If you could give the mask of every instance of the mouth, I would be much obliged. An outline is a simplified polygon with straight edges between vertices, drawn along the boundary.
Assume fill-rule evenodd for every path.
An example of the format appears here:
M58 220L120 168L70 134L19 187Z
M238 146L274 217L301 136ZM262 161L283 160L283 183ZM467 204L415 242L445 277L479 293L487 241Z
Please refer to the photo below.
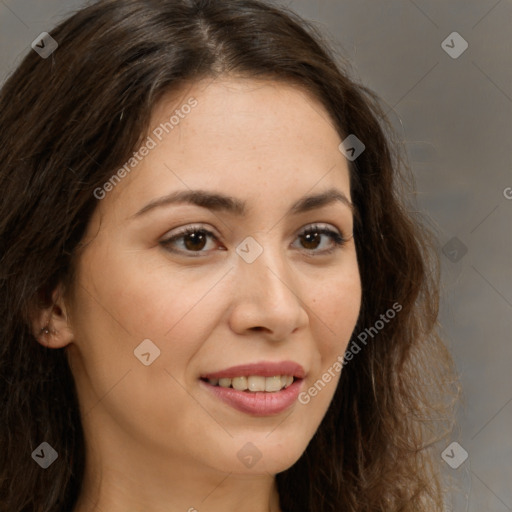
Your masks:
M231 388L237 390L251 393L258 392L266 392L275 393L287 388L297 379L291 375L280 375L268 377L257 375L252 375L250 376L240 376L232 378L222 378L200 379L213 386L225 388Z
M302 366L290 361L276 363L262 363L242 365L217 372L203 375L200 378L202 385L214 396L223 402L239 411L256 416L264 416L278 414L292 406L297 399L305 376L305 372Z

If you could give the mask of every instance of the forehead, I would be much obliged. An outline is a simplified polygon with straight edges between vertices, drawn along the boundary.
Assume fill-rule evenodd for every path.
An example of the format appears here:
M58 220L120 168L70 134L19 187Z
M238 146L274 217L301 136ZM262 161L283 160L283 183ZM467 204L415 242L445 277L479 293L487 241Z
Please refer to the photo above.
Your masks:
M244 78L224 78L212 80L204 79L163 98L154 108L151 123L152 128L170 121L174 117L171 134L180 134L180 145L185 149L189 141L189 137L201 137L204 142L211 142L210 149L219 147L217 141L225 142L224 150L238 147L246 150L251 148L256 150L256 142L270 147L283 145L287 148L295 146L297 151L301 148L317 151L332 150L332 145L339 137L329 114L318 100L296 85L265 80L256 80ZM187 104L193 97L198 104L192 109L188 109ZM173 114L180 114L179 122Z
M273 197L278 203L286 193L299 196L337 185L349 197L349 173L347 161L338 148L341 140L328 113L319 101L296 86L275 82L240 79L210 80L196 82L163 97L153 110L149 129L143 144L150 148L123 180L116 188L111 196L119 195L119 202L136 205L177 189L208 189L226 191L243 199L252 197L255 202L264 194L267 201Z

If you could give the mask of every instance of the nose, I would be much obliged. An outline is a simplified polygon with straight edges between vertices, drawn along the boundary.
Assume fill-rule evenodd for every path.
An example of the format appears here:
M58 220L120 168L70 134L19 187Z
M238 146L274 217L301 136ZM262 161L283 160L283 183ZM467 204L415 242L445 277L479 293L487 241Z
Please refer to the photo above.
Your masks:
M235 271L235 289L233 297L233 306L230 316L230 325L234 332L241 334L246 334L250 331L263 331L268 339L278 341L286 339L295 331L307 325L309 320L308 314L298 284L297 276L286 262L286 257L279 249L271 250L265 247L262 253L253 263L248 263L240 257L237 261Z

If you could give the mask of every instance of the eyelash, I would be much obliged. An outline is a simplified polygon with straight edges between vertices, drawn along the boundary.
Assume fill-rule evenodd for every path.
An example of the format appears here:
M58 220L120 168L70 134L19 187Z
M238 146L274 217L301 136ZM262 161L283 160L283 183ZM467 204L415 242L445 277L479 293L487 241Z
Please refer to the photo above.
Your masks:
M320 251L313 249L304 249L305 252L318 253L323 255L327 255L342 247L348 241L339 232L314 224L301 232L298 236L311 234L328 235L334 243L334 247L326 250ZM191 226L160 242L161 245L167 250L174 253L191 255L189 254L193 253L197 254L189 257L200 257L199 254L209 251L186 251L168 248L172 243L189 235L200 233L212 237L214 240L219 241L218 240L214 233L204 228L195 226Z

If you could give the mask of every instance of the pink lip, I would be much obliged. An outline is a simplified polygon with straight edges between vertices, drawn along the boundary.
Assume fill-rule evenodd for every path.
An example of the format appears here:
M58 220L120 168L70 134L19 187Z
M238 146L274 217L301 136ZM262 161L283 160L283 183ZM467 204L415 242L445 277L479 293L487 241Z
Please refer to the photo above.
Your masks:
M215 372L201 375L201 379L232 378L242 376L259 376L270 377L280 375L291 375L299 379L303 379L306 374L304 368L299 364L292 361L284 361L280 362L263 362L239 365Z
M208 390L225 403L242 412L256 416L265 416L277 414L289 408L297 399L303 384L303 379L297 379L290 386L277 392L259 392L239 391L232 388L225 388L218 386L214 386L203 380L200 380L201 385L205 386Z
M258 416L266 416L280 413L290 407L297 399L303 384L306 373L301 365L292 361L271 362L264 361L259 363L244 364L232 367L219 371L202 375L200 381L208 390L225 403L242 412ZM257 376L270 377L280 375L290 375L295 378L293 383L288 387L276 392L259 392L241 391L230 388L224 388L220 386L214 386L208 383L207 379L233 378L243 376Z

